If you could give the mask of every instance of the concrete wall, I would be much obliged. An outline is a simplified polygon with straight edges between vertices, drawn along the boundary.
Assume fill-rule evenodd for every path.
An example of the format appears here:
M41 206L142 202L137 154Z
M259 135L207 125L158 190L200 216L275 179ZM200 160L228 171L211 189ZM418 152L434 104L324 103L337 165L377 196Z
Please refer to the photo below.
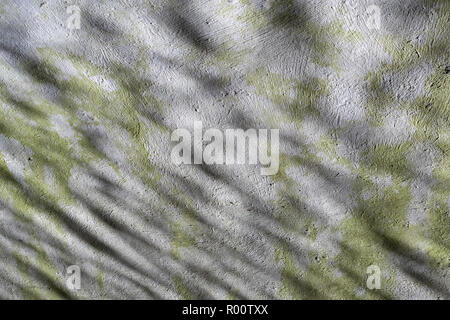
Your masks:
M127 0L115 1L4 0L0 1L0 298L149 298L182 299L193 298L358 299L448 299L450 295L449 261L450 257L450 134L450 63L449 58L450 2L446 0L353 1L349 0ZM191 129L197 119L207 128L280 129L280 171L274 176L262 176L257 165L174 165L170 160L170 133L177 128ZM381 289L368 290L366 268L374 265L380 269ZM67 267L77 264L81 272L80 290L70 290ZM80 29L76 28L76 11L65 11L71 4L80 7Z

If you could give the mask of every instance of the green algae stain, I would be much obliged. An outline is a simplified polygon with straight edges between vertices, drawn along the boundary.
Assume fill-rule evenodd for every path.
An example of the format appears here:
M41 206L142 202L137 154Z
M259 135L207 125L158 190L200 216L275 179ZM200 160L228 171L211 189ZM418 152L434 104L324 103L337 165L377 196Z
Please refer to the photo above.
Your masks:
M229 293L225 298L225 300L239 300L239 295L237 291L233 291Z
M99 289L100 296L103 296L104 294L105 275L104 272L103 267L101 264L98 268L98 273L97 271L96 279L97 285Z
M218 13L224 17L229 17L231 13L235 7L233 4L226 0L221 0L219 3L218 9Z
M319 117L320 113L315 106L319 98L327 94L328 92L326 79L313 78L307 81L301 81L294 79L283 78L280 74L265 72L261 67L253 72L247 75L246 80L247 84L255 88L257 94L266 97L280 108L285 116L285 121L294 121L300 127L305 116L312 116Z
M343 237L340 253L332 265L325 263L313 264L302 276L303 286L297 286L300 275L293 262L292 254L286 249L277 251L277 262L284 261L280 271L282 278L282 296L288 298L310 297L365 298L369 299L392 298L391 292L395 285L395 267L390 260L390 255L409 255L419 248L421 243L426 242L426 251L433 265L448 267L448 236L448 200L449 196L448 183L448 153L449 95L448 76L444 73L445 59L445 46L442 41L422 46L394 38L386 37L381 40L392 57L391 62L383 63L379 69L368 74L366 79L370 91L366 107L369 123L374 126L383 125L383 113L389 108L396 106L413 110L413 124L417 129L409 141L394 146L378 145L361 153L362 161L357 166L345 159L339 159L340 163L351 170L353 175L358 177L353 194L359 199L357 208L352 211L352 217L345 219L339 229ZM412 197L409 183L413 172L407 157L415 143L420 141L432 141L442 153L442 159L436 164L433 174L435 181L432 198L429 204L430 227L428 232L432 240L420 236L417 230L408 227L407 213ZM394 74L410 70L423 61L428 61L438 67L425 86L427 94L410 104L397 102L393 91L386 91L383 85L387 73ZM258 94L268 98L285 111L294 106L294 110L300 110L299 106L305 106L308 97L295 107L295 98L285 93L295 91L293 81L260 69L247 77L247 83L255 88ZM296 197L295 184L286 174L285 169L291 166L306 165L308 158L282 156L280 171L275 180L285 185L280 192L281 197ZM379 265L383 272L382 291L370 291L365 289L366 269L373 264ZM316 149L332 158L337 158L336 145L327 137L322 137ZM292 215L287 221L292 225L296 205L286 206L286 202L280 200L275 204L283 208L280 218ZM375 185L371 178L382 175L390 177L393 183L385 188ZM338 22L333 28L348 41L361 41L359 35L344 35ZM373 196L367 200L362 200L362 190L370 190ZM288 16L279 15L280 24L288 24L292 19ZM333 49L315 48L319 51L329 51L332 57L337 54ZM333 274L337 269L343 274L337 277ZM441 12L438 17L449 15ZM301 126L301 117L296 117ZM443 24L443 19L439 18L439 24ZM315 105L313 98L309 105Z
M375 184L370 180L371 174L367 173L366 177L360 176L354 186L356 195L363 190L371 190L373 195L370 199L365 200L360 196L358 206L354 211L351 217L347 219L340 225L339 229L342 234L342 250L336 260L338 269L344 273L344 280L348 288L355 290L360 287L365 287L366 269L371 265L378 265L385 276L382 281L382 287L380 291L366 291L366 298L370 299L381 298L391 298L391 291L395 284L393 265L389 261L390 254L407 254L402 244L405 234L411 233L407 226L407 212L411 199L410 185L396 178L391 185L383 188Z
M342 156L338 152L338 142L334 139L328 135L321 137L321 138L316 145L317 151L322 152L328 157L329 161L335 162L344 167L350 170L354 170L355 166L350 160Z
M293 99L286 95L294 90L294 82L284 78L280 75L273 73L266 72L261 68L247 75L246 80L247 84L255 87L257 94L267 97L274 103L282 106L290 103Z
M314 223L309 223L306 227L305 231L307 236L309 240L313 242L316 241L318 233L319 233L319 228L314 225Z
M175 223L171 223L171 230L173 234L172 240L171 243L171 253L173 257L177 259L181 259L181 256L179 250L181 248L189 247L195 245L195 238L193 237L183 230L183 225L179 222L173 222Z
M13 251L13 255L16 261L18 271L22 281L21 289L22 291L22 298L26 300L39 299L40 297L39 293L33 284L31 280L29 275L30 265L29 258L21 254L17 251Z
M176 290L182 300L191 300L195 299L194 295L192 293L187 285L186 285L181 276L176 276L173 278L173 282Z
M306 14L306 9L292 0L271 1L266 9L258 8L248 0L242 0L240 1L244 9L244 14L238 17L239 19L251 25L257 33L271 27L298 37L303 40L311 49L312 61L320 67L329 68L339 74L340 70L339 63L340 50L338 44L338 40L342 39L348 42L354 42L361 39L361 35L354 31L350 31L344 30L342 21L336 20L325 25L321 25L313 21L313 19Z
M450 193L450 153L448 148L443 152L442 159L433 171L433 178L435 179L435 183L432 189L432 196L429 204L430 208L428 213L430 226L429 231L431 240L433 241L432 248L429 252L432 264L444 268L449 266L450 262L450 251L447 249L450 248L450 241L449 237L450 231L450 209L449 205ZM449 135L447 135L447 146L450 141Z
M343 237L341 253L336 258L337 269L343 274L339 280L349 293L354 294L355 290L366 287L366 281L367 277L366 272L368 267L372 265L377 265L384 274L389 274L389 278L383 276L381 280L381 291L366 291L365 299L372 299L387 298L391 297L390 290L392 287L394 272L388 260L388 254L384 245L383 240L372 224L367 222L366 218L362 212L363 215L350 218L343 222L340 227ZM369 221L374 220L371 217Z
M0 155L1 173L3 182L0 191L5 199L11 199L14 212L25 221L31 221L32 216L37 213L47 217L63 235L63 228L59 214L63 214L58 205L74 203L72 194L68 186L72 168L79 165L86 166L91 162L106 159L114 170L120 174L116 165L94 146L84 131L84 123L79 117L79 111L88 111L94 117L93 125L119 123L137 143L138 150L129 151L130 158L138 154L139 161L133 161L136 170L141 176L152 172L146 147L147 132L139 118L144 117L143 108L146 103L161 111L161 103L146 93L144 83L137 86L133 79L123 76L119 78L120 68L112 76L119 88L112 94L106 91L89 78L102 72L92 65L75 57L58 53L53 50L43 48L38 50L43 58L40 65L32 71L35 78L51 82L59 89L58 104L38 98L37 93L31 92L29 100L18 101L20 108L0 110L17 126L6 126L4 132L6 137L15 136L22 145L31 149L33 153L29 170L25 172L26 188L18 183L12 176L1 154ZM62 137L54 130L50 118L55 115L62 116L68 123L75 133L73 138ZM69 77L56 67L56 62L61 59L67 59L78 70L78 74ZM54 271L46 262L41 250L39 269L49 275ZM3 103L16 104L11 98L5 87L1 87L1 98ZM54 175L53 185L49 185L45 178L45 168L51 168ZM152 180L159 179L157 174L153 171ZM30 125L26 119L33 119L34 124ZM138 165L143 166L145 170L140 169Z
M427 6L433 7L437 14L424 37L426 43L417 43L392 36L381 37L380 41L391 56L391 61L382 64L379 69L369 74L367 79L371 90L367 106L369 118L372 124L379 125L381 112L394 104L398 103L393 91L387 93L383 88L384 75L389 73L394 75L399 72L411 71L420 64L425 63L432 66L434 70L424 84L424 94L410 103L402 103L400 107L408 110L412 115L412 122L416 130L413 137L413 141L395 147L377 146L377 150L366 152L366 170L374 172L385 172L393 177L397 185L402 182L407 182L412 178L411 169L404 156L412 144L421 142L433 145L441 153L433 165L433 184L431 189L432 193L427 204L428 224L426 229L402 230L398 226L403 219L403 207L409 202L410 198L406 191L401 199L395 199L399 204L395 207L390 203L393 218L388 218L386 212L379 218L379 227L391 229L385 236L392 244L385 243L387 249L408 251L420 247L422 243L426 243L426 251L431 265L441 267L448 265L449 258L448 249L450 245L448 238L450 221L448 204L450 171L448 150L450 145L448 133L450 129L450 79L444 70L448 65L448 51L449 33L440 31L450 29L450 3L446 1L426 1ZM398 228L395 232L389 227L388 222L393 222ZM381 202L373 211L384 212L380 208Z
M256 9L252 4L250 0L239 0L240 4L244 7L244 12L242 15L238 16L238 20L239 20L252 26L255 31L259 30L269 25L270 23L270 19L262 12Z
M449 144L445 136L450 130L450 95L447 93L450 92L450 78L445 72L444 66L435 69L437 70L428 78L425 84L425 89L426 95L419 97L411 104L411 108L414 112L413 123L417 129L415 136L415 141L433 141L442 150L448 150ZM439 145L445 141L442 147Z
M46 293L50 299L61 299L65 297L61 295L61 291L64 292L64 285L61 281L61 279L57 276L58 272L56 268L50 260L47 254L41 244L40 244L36 234L32 233L35 243L34 248L37 253L36 262L37 260L37 267L40 272L46 276L46 280L48 284L48 288L46 291ZM69 295L66 292L65 295Z
M229 81L235 75L234 73L235 67L239 65L245 61L246 56L250 53L250 49L238 49L235 41L230 38L217 47L210 57L205 61L205 65L217 67L221 72L222 75L227 75ZM222 85L226 85L227 81L225 79L221 79Z
M34 211L32 204L26 192L23 187L13 176L10 172L3 155L0 152L0 175L2 183L0 187L0 191L2 195L2 199L13 208L13 211L17 219L24 222L27 222L31 220L32 214Z
M354 254L347 248L338 259L341 269L348 270L348 275L342 283L353 289L360 287L363 282L365 268L371 264L378 264L384 269L389 269L386 260L386 241L376 235L379 230L387 231L390 238L400 239L406 208L411 199L408 185L401 182L409 178L409 170L405 155L409 151L410 143L394 147L381 146L364 154L364 165L360 172L366 177L376 174L384 173L391 174L394 179L394 185L381 191L370 182L364 181L360 184L374 191L375 197L367 201L361 201L354 217L345 221L342 226L345 246L358 253ZM442 75L438 69L430 87L431 97L424 97L414 103L418 110L431 104L431 110L440 110L435 113L424 112L417 117L417 127L421 127L415 139L430 140L437 137L435 144L441 143L443 158L433 171L433 176L436 181L430 206L430 230L435 243L448 241L448 199L448 140L442 138L445 129L441 125L439 130L429 129L435 119L448 119L448 77ZM86 99L81 108L93 111L100 120L106 118L114 122L121 116L115 114L119 109L106 110L110 104L120 102L130 107L120 120L124 128L139 144L139 148L143 155L138 157L136 172L152 171L158 178L145 180L153 188L161 177L144 164L149 159L145 146L145 126L140 120L140 113L135 111L133 106L142 102L138 97L142 96L143 85L132 95L126 82L132 82L132 78L123 81L113 99L108 99L102 89L86 77L81 80L72 79L66 85L67 90L77 83L75 92ZM318 83L288 81L277 75L269 75L270 80L263 79L266 75L260 74L254 79L249 78L252 85L263 78L258 94L266 96L277 105L284 106L287 114L293 115L300 125L305 114L317 114L314 105L318 96L314 96ZM330 291L335 292L334 281L319 280L321 275L331 273L330 268L325 264L314 264L310 270L311 276L303 277L309 286L320 288L320 293L315 292L305 286L296 286L300 273L287 249L278 249L276 261L282 265L282 295L288 297L323 297L327 285L331 285ZM388 93L384 92L381 86L382 76L388 70L400 70L404 63L417 63L417 57L428 57L433 58L435 54L411 45L405 46L404 51L395 52L396 40L389 46L395 62L368 76L373 95L367 107L372 124L379 125L381 111L389 107L394 97ZM329 42L323 43L317 40L313 45L314 62L322 67L332 65L336 68L338 50ZM31 165L33 173L26 178L29 184L51 202L55 201L47 185L43 184L43 167L39 158ZM194 238L188 235L183 224L177 222L172 224L174 255L179 258L179 248L192 245ZM283 7L289 8L290 1L282 1L272 7L276 13L275 24L284 25L295 21ZM314 25L307 27L313 31L313 39L319 39L319 33L333 37L338 35L343 36L342 28L338 23L325 28ZM246 19L254 21L259 28L265 27L271 21L252 8ZM81 140L79 143L85 151L83 160L103 157L93 149L89 151L89 140ZM214 63L233 64L238 60L239 56L228 56L219 51ZM184 297L192 297L180 278L176 278L174 282L178 292ZM336 151L329 141L322 140L319 144L319 149L332 156ZM9 195L19 198L26 196L10 181L7 187ZM445 258L445 246L437 246L429 251L434 256ZM16 205L24 206L21 211L30 213L34 203L28 201L20 201L16 200ZM58 141L56 145L66 152L73 153L73 146L59 146L68 142ZM57 181L67 181L70 166L63 170ZM74 97L66 94L63 98L72 106L76 105ZM296 194L292 188L295 184L289 179L287 191ZM292 166L307 162L303 159L296 162L291 159ZM363 261L355 266L351 261L360 259L362 255ZM286 83L289 90L279 90L278 83L281 87ZM56 188L68 196L63 185ZM150 104L158 106L158 101L149 98ZM349 289L340 296L353 296ZM352 280L351 274L358 274L358 281ZM251 4L248 0L241 0L248 8ZM294 97L283 95L289 91L293 91ZM118 73L116 79L125 79ZM50 159L58 161L59 157L55 156ZM316 234L309 240L314 241ZM185 211L191 217L191 211ZM353 41L349 34L348 41ZM31 112L26 115L34 116ZM98 155L91 158L91 154ZM324 89L319 96L324 94Z
M353 31L349 31L343 36L345 41L348 42L358 44L358 43L363 41L364 39L364 35L360 32L352 30Z
M45 251L40 244L34 232L31 232L34 241L31 245L31 247L36 253L35 263L33 259L20 253L17 249L13 253L22 282L21 286L23 299L27 300L36 299L48 299L52 300L61 299L66 295L69 295L64 291L62 282L57 276L57 271L53 264L52 264ZM37 281L31 275L36 273L35 269L43 280Z
M362 166L360 167L360 171L363 175L374 174L387 174L404 181L411 178L411 169L407 159L406 158L406 154L413 144L410 141L399 145L392 146L382 145L376 145L373 149L363 152L363 157Z
M287 249L280 245L276 250L275 255L275 261L280 268L281 284L282 285L280 289L279 294L282 299L303 299L302 291L303 293L303 288L301 284L301 276L300 271L296 265L293 255Z

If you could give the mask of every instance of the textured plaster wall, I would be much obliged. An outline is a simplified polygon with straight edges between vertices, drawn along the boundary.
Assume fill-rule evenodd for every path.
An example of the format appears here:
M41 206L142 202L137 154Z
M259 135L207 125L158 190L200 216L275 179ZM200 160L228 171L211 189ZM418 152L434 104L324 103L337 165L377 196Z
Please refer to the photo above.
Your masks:
M448 299L450 295L450 152L450 97L450 0L345 1L341 0L154 0L102 1L0 0L0 298L221 298L331 299L352 298ZM194 120L201 120L205 128L280 128L280 170L275 176L261 176L258 166L172 165L170 134L176 128L192 129ZM77 264L81 270L81 289L73 292L66 287L66 268ZM366 268L371 265L378 265L382 273L380 290L366 289ZM81 10L81 29L68 30L66 7L76 4ZM381 9L381 29L369 29L367 8L374 4Z

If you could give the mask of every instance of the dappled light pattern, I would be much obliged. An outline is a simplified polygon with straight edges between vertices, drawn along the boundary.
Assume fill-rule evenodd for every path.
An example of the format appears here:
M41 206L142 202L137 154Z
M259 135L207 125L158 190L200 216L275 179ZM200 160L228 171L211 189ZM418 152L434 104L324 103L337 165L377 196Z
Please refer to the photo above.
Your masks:
M66 1L0 1L0 299L104 299L109 298L194 299L450 299L450 47L450 2L446 0L349 1L345 0L224 0L76 1L81 13L80 29L67 28ZM202 121L205 128L280 129L280 170L275 176L262 176L256 165L176 165L171 162L171 132L178 128L192 129L194 121ZM380 30L367 27L367 7L374 3L382 10ZM81 286L78 291L67 287L67 268L73 264L81 268ZM373 264L381 269L381 289L368 289L366 268Z

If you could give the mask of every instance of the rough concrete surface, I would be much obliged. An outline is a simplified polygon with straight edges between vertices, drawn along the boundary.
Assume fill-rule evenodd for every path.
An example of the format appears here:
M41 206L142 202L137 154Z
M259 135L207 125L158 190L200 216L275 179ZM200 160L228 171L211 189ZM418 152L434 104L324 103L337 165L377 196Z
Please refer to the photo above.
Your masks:
M97 0L0 0L0 299L88 298L215 299L450 299L450 99L450 0L188 0ZM196 119L206 128L280 129L280 169L276 175L262 176L256 165L174 165L171 161L171 132L179 127L191 130ZM366 268L375 265L381 270L381 289L368 289ZM67 267L75 265L81 269L80 290L69 288ZM74 13L66 11L71 4L80 7L80 29L68 24ZM380 26L373 23L373 5L380 9Z

